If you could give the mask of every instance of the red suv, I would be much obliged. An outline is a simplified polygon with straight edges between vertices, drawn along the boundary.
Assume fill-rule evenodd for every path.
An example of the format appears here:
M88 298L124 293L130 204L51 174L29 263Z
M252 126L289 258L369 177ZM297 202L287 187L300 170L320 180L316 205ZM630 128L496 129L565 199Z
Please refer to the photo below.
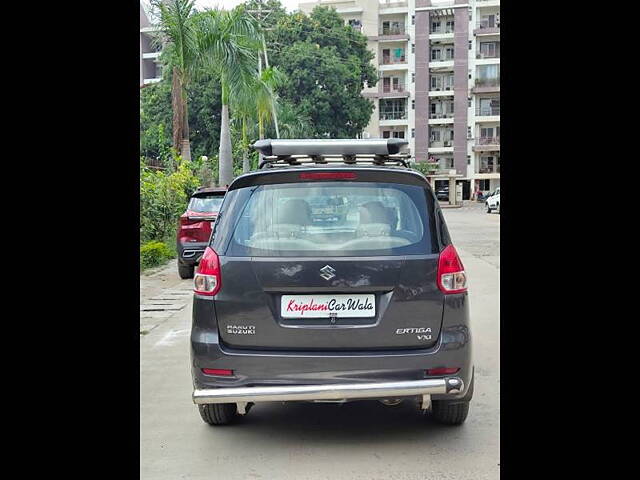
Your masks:
M207 188L201 187L192 195L186 211L180 218L177 235L178 269L179 276L183 279L193 278L195 267L200 260L209 241L212 229L212 224L215 222L227 188Z

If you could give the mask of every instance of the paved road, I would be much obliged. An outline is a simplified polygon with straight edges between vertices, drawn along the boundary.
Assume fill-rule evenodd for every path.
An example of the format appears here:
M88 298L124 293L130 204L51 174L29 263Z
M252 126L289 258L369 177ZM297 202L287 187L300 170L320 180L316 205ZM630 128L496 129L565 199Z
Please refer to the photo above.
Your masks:
M202 422L190 397L192 388L189 370L188 342L191 309L189 296L182 295L191 288L191 281L178 279L174 263L141 280L141 303L147 305L162 301L151 298L168 298L177 306L165 316L141 318L140 365L141 479L387 479L400 480L445 479L499 479L499 214L487 215L479 204L467 207L445 210L446 221L470 278L470 294L476 375L475 393L467 422L461 427L447 427L435 424L427 417L422 417L410 403L389 408L377 402L354 402L339 406L327 404L257 404L238 426L212 428Z

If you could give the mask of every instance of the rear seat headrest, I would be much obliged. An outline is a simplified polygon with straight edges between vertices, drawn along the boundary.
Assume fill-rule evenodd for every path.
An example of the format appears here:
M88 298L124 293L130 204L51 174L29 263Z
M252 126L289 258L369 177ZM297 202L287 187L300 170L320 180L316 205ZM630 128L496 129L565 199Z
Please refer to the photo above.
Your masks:
M381 202L377 201L372 201L361 205L360 212L360 224L370 224L379 223L390 224L389 219L388 211Z
M283 203L278 209L273 223L282 224L290 224L304 226L311 224L311 209L309 205L305 200L299 199L290 199Z

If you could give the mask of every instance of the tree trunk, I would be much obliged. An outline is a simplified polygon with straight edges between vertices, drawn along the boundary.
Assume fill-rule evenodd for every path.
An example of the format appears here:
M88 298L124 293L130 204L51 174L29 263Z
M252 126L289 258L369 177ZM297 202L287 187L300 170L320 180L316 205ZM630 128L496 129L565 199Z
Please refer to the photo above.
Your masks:
M243 173L247 173L251 170L247 152L248 148L248 144L246 124L246 117L243 117L242 122L242 135L243 157Z
M232 150L230 130L229 119L229 107L226 103L222 105L221 126L220 138L219 157L219 186L223 187L229 185L233 179L233 167Z
M187 95L184 89L182 94L183 104L183 127L181 145L180 153L182 158L187 161L191 161L190 142L189 134L188 111Z
M172 120L173 134L172 139L173 147L177 152L181 152L184 127L183 125L184 119L184 104L182 82L177 67L174 67L172 77L172 107L173 113Z

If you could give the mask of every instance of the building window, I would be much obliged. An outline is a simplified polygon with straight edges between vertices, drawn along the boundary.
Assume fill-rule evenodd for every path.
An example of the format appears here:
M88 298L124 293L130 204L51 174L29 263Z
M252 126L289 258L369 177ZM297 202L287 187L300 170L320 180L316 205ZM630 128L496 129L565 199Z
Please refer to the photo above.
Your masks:
M349 19L348 21L349 27L350 25L353 29L361 32L362 30L362 25L360 20L356 19Z
M439 21L433 21L431 24L431 32L429 33L441 33L441 22Z
M415 25L415 15L412 15L411 20L411 24L414 25Z
M490 189L490 180L488 179L482 179L484 180L479 180L479 189L482 191L489 191Z
M468 98L468 106L469 108L472 107L472 98Z
M436 60L440 60L441 56L441 50L439 49L432 49L431 52L431 59L432 61Z
M471 156L469 155L467 155L467 165L470 165L471 161Z
M467 129L467 138L470 139L472 138L472 127L468 126Z
M412 73L412 80L411 80L413 84L415 81L415 73Z
M391 120L406 119L406 104L405 99L385 99L380 101L379 108L380 120Z
M414 111L415 109L415 100L412 100L411 106Z
M453 33L454 31L454 21L452 20L450 20L446 22L446 33Z
M415 128L412 128L411 131L411 137L414 138L415 138Z
M471 39L468 43L468 49L471 50L472 50L472 43Z
M415 45L416 44L412 43L411 48L411 53L415 53Z

